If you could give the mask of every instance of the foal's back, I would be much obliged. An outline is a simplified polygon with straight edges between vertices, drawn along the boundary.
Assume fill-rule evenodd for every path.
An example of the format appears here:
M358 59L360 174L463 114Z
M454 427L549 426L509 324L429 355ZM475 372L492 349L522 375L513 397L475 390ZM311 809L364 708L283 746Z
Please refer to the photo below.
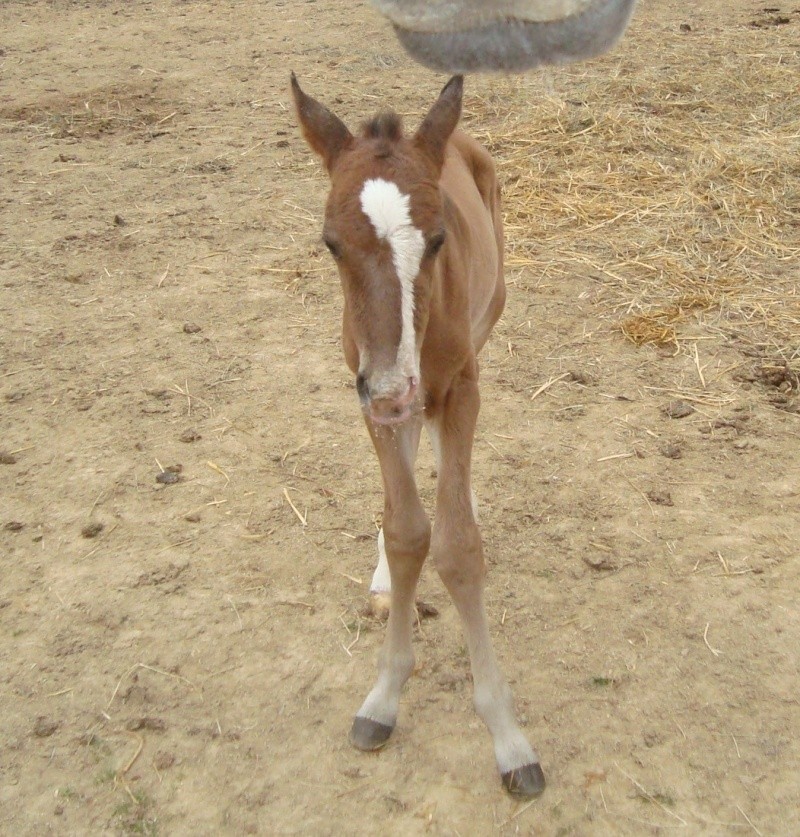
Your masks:
M462 258L455 258L448 267L461 273L450 277L450 281L465 283L469 290L470 330L475 354L479 352L503 310L505 299L505 287L503 275L503 233L499 189L494 162L486 149L472 137L458 129L450 137L440 180L441 189L452 203L449 222L460 230L458 246L463 250Z

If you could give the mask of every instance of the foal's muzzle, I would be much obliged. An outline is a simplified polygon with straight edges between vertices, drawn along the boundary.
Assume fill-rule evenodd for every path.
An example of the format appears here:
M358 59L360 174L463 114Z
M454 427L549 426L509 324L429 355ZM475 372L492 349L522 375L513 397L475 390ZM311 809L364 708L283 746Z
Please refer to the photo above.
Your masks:
M388 426L397 425L406 421L412 414L417 401L418 389L418 380L413 377L406 378L393 387L387 388L379 384L371 388L366 376L359 374L356 380L356 386L364 412L374 424Z

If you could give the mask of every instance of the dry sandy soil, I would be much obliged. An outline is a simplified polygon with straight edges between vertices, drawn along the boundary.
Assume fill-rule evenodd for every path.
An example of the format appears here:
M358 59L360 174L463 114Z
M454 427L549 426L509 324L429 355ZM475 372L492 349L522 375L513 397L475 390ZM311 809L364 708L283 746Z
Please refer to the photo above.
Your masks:
M434 571L426 569L419 594L440 613L417 626L418 671L408 684L395 737L379 756L356 753L346 742L350 719L371 683L384 627L363 614L382 502L378 472L339 348L339 280L318 239L326 179L299 137L288 104L288 69L352 123L391 103L414 125L444 81L410 62L367 4L331 0L272 2L5 2L0 9L0 549L0 828L4 833L319 834L797 834L800 820L800 706L798 702L800 485L796 363L785 339L770 363L746 323L722 330L713 307L692 317L676 345L636 347L623 336L610 275L578 264L554 273L560 254L541 250L527 229L509 225L509 250L534 254L510 263L508 308L483 356L483 401L474 472L488 560L488 608L496 646L550 783L541 799L524 806L503 794L495 771L490 739L472 710L468 663L458 620ZM800 16L792 4L773 20L754 2L645 3L615 55L586 65L513 82L517 101L581 100L585 85L626 73L630 89L647 87L659 64L654 44L695 43L683 53L699 79L726 60L731 80L784 39L772 66L798 75ZM499 120L514 103L508 79L469 79L466 127L485 137L477 102L495 101ZM774 270L797 271L797 225L792 247L776 252ZM420 489L430 506L432 456L422 447ZM741 55L707 48L732 33L742 40ZM682 418L668 405L677 399L695 410Z

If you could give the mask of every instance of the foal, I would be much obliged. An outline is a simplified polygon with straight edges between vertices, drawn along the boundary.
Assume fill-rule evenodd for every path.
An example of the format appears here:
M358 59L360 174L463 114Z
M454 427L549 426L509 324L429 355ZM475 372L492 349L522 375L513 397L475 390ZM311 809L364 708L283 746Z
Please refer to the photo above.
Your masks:
M386 494L380 543L389 574L379 566L373 590L383 574L390 576L391 604L377 681L354 718L349 740L360 750L376 750L385 745L395 726L401 689L414 668L412 633L417 580L429 550L463 621L471 660L475 707L491 733L503 784L510 793L531 798L542 792L545 783L539 760L515 721L510 690L499 669L490 639L483 597L485 566L470 484L471 453L479 405L477 356L503 309L505 293L502 269L502 224L494 165L489 155L476 141L456 130L461 111L463 78L451 78L413 137L405 137L397 114L382 114L366 124L360 136L353 136L339 118L303 92L292 74L292 92L305 139L323 161L331 180L322 236L337 265L344 294L343 344L346 361L354 375L366 423L379 459ZM420 502L413 472L422 425L427 428L438 465L437 503L433 531Z

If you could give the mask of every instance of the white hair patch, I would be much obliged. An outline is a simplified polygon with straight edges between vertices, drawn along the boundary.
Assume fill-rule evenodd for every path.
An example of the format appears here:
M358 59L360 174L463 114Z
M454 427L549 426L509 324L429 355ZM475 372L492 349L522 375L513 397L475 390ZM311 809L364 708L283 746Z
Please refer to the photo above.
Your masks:
M410 196L402 193L395 183L381 179L371 179L364 183L360 197L361 209L369 219L379 239L387 241L391 249L393 262L401 287L401 307L402 327L397 359L398 366L413 369L417 375L416 351L414 327L414 281L419 271L425 249L425 241L422 232L414 226L410 214Z

